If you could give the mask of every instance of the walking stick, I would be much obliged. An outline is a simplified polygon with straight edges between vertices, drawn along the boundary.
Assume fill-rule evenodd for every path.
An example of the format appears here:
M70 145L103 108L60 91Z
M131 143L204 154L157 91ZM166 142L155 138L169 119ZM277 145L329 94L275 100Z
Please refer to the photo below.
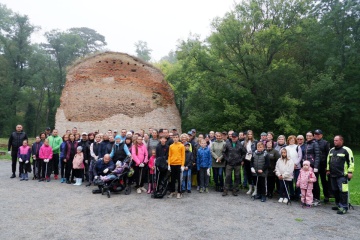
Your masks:
M286 191L288 198L287 206L289 203L291 206L291 201L288 191L284 178L283 181Z

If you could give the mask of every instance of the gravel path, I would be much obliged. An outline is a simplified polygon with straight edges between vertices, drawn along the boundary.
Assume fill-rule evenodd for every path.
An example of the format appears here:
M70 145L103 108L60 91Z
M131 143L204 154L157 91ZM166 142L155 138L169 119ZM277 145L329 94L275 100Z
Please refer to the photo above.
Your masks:
M0 239L92 239L96 238L141 239L242 239L246 238L261 239L272 239L276 238L289 239L316 239L335 238L359 239L360 216L358 207L343 216L337 214L331 208L332 204L309 209L302 209L297 202L290 206L278 203L276 199L268 200L265 204L258 201L253 201L242 191L238 197L229 196L224 197L212 190L207 194L200 194L196 191L190 194L185 194L182 199L153 199L147 194L137 194L133 190L131 195L113 194L110 198L97 194L92 194L91 189L84 186L75 186L64 184L53 180L49 183L39 182L31 180L20 182L19 178L10 179L11 162L7 161L0 161L0 194L1 198L0 213Z

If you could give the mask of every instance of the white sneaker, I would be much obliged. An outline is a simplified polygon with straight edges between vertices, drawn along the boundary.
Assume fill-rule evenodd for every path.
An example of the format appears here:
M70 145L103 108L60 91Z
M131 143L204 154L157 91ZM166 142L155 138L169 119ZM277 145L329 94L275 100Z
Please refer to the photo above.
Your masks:
M173 192L169 194L168 197L169 198L171 198L177 194L174 192Z
M248 192L245 193L248 194L248 195L252 193L253 187L254 186L250 185L249 188Z
M281 198L277 201L280 203L281 203L285 200L282 198Z
M180 199L182 197L181 194L182 193L177 193L177 199Z
M144 192L148 192L147 191L144 187L140 187L140 190Z
M201 190L200 189L200 186L197 186L197 191Z
M137 191L138 194L142 194L140 193L142 192L140 188L138 188Z
M284 198L283 203L286 203L284 204L288 203L288 199L286 198Z

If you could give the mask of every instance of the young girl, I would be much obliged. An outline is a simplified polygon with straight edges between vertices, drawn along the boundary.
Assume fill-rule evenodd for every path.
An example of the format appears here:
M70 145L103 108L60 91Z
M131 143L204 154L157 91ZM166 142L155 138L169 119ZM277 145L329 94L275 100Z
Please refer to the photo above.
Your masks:
M197 169L200 175L200 191L198 192L202 193L205 191L207 194L208 192L209 179L210 173L210 169L212 166L212 159L209 147L208 147L207 143L204 139L200 141L201 148L198 149L197 156Z
M266 200L266 184L267 172L269 165L269 156L265 150L264 144L262 142L258 142L257 145L257 149L254 153L251 159L250 166L251 164L251 170L253 178L252 182L256 183L256 188L257 196L253 196L259 200L261 197L261 202L265 202Z
M281 158L279 158L276 164L275 171L276 176L279 178L280 186L279 193L280 197L278 201L279 203L283 202L284 203L288 203L288 196L291 185L292 184L294 167L294 163L290 158L288 155L287 150L286 148L282 148L280 151L281 155ZM285 189L285 185L286 183L286 187ZM287 187L287 191L286 193L286 189Z
M138 136L132 147L131 154L132 154L132 158L135 164L134 168L135 174L134 172L134 176L136 183L137 193L146 192L147 190L143 187L144 185L144 181L143 181L145 173L143 173L145 165L148 161L148 153L146 145L143 143L143 139L142 136Z
M313 183L317 181L317 180L312 168L310 166L310 162L308 161L303 161L303 166L298 177L296 185L298 187L300 187L301 191L301 198L302 206L310 207L313 202L313 195L312 191L313 187Z
M88 173L89 177L89 182L86 186L86 187L91 186L91 185L93 181L93 177L94 173L93 172L97 161L101 153L101 136L98 134L96 134L94 142L90 145L90 149L91 161L89 165Z
M49 145L49 143L48 139L45 139L43 144L40 149L39 153L39 157L42 161L41 168L42 168L42 172L41 177L39 180L39 182L43 181L46 179L47 182L50 182L50 177L52 170L52 164L48 162L50 162L53 154L52 149Z
M155 187L153 187L154 185L154 173L155 165L156 153L156 149L152 149L151 152L151 156L148 163L149 172L148 185L148 189L147 193L149 194L153 192Z
M63 141L60 146L60 173L61 177L60 182L62 183L66 182L65 174L66 164L64 161L66 153L66 146L68 139L69 141L69 136L70 135L67 134L63 135Z
M183 173L182 187L182 191L185 192L186 189L188 193L191 193L191 176L193 161L193 154L190 150L190 145L192 145L188 142L186 142L185 145L185 167Z
M84 157L81 146L78 146L77 148L77 152L75 155L72 163L73 167L73 173L76 179L76 183L72 185L80 186L82 184L82 180L84 171Z
M28 143L26 139L25 141L24 139L23 144L18 150L18 156L20 168L20 172L21 176L20 181L26 180L27 182L28 180L28 171L29 167L31 172L30 160L31 152L30 146L29 148Z
M42 164L42 163L39 157L39 151L43 143L41 141L40 136L36 136L36 140L33 144L31 149L33 161L33 180L38 179L40 179L41 172L39 172L40 164Z

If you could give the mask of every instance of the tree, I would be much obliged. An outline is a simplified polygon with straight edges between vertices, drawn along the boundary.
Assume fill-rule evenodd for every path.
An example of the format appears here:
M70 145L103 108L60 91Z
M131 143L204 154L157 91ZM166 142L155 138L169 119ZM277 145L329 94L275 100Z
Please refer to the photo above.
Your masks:
M138 57L147 62L149 62L151 59L151 54L152 50L148 48L147 43L147 42L139 40L139 41L135 43L135 45L137 56Z

